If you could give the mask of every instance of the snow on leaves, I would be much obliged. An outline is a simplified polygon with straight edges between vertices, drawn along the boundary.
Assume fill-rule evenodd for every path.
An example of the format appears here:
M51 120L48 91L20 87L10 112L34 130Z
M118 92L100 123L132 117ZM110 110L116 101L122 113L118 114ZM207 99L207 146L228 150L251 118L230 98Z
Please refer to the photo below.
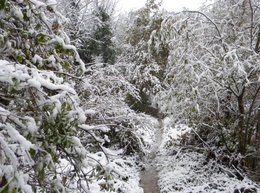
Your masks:
M114 145L113 149L117 150L124 147L118 147L118 138L114 139L106 134L113 128L119 137L124 129L129 129L129 136L136 137L130 130L136 123L128 123L127 112L129 108L124 102L124 98L128 92L136 93L136 89L123 78L115 67L95 65L87 71L84 64L81 60L75 46L71 45L68 37L64 31L63 26L66 20L60 13L55 10L56 1L43 1L31 0L29 1L8 1L1 13L0 46L1 55L0 66L0 117L1 121L0 130L0 191L43 192L89 192L92 186L99 192L119 189L123 189L128 192L128 185L126 181L133 178L124 172L124 167L128 167L119 157L118 151L109 150L108 141ZM118 186L113 187L115 179Z
M253 192L257 192L259 189L258 185L246 177L242 180L237 178L235 170L231 169L212 159L207 159L207 156L203 153L203 149L197 146L185 145L191 137L192 129L185 125L181 124L175 125L170 117L168 117L163 120L164 129L163 136L163 140L159 149L159 155L156 159L159 172L159 184L163 193L174 192L178 192L182 193L191 192L197 193L202 192L227 192L232 193L238 191L244 192L244 190ZM185 139L186 143L182 143Z

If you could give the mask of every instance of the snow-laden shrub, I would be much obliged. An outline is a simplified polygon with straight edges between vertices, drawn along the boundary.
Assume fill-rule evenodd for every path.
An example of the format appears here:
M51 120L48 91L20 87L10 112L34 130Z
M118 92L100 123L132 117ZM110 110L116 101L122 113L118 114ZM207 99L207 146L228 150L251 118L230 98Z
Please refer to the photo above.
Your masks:
M130 172L134 166L134 161L122 159L123 154L136 153L145 149L140 130L150 128L150 117L134 113L125 102L125 97L129 94L138 98L136 88L121 76L120 67L110 65L94 64L87 68L80 59L75 47L71 45L68 37L64 31L64 24L68 21L56 9L56 1L42 1L32 0L19 2L10 0L11 1L1 1L0 24L0 50L1 54L0 67L0 156L0 192L7 192L114 192L129 192L135 187L138 192L136 174Z
M120 164L114 162L124 162L119 156L122 152L117 148L109 149L104 147L109 140L106 134L110 129L110 124L122 124L118 116L127 116L128 105L121 106L124 102L125 93L129 92L136 93L135 89L126 81L120 77L115 68L111 67L106 68L98 67L85 68L85 64L81 61L75 47L70 45L70 41L63 28L64 24L67 20L56 10L56 1L39 1L35 0L23 1L11 1L0 1L0 56L0 123L0 192L7 192L98 192L115 191L124 185L124 192L129 192L128 185L122 181L126 178L134 183L133 177L124 175L125 170L132 168L128 165Z
M203 192L226 192L230 193L239 192L250 192L255 193L259 191L259 185L248 178L245 174L241 174L235 167L223 165L217 158L213 159L208 157L208 153L205 153L206 145L200 139L201 143L189 144L190 136L195 130L183 124L179 124L175 125L169 117L168 117L163 120L164 125L163 132L163 139L159 149L159 153L156 159L159 176L159 184L161 192L166 193L177 192L181 193L192 192L196 193ZM182 142L185 140L186 144Z

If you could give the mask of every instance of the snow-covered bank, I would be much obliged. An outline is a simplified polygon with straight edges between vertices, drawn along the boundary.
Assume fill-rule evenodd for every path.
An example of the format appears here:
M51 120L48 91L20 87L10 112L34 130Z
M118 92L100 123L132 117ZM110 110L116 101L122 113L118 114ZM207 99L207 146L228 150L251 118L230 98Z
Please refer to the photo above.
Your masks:
M138 139L137 141L139 148L142 152L137 152L133 154L127 155L118 155L110 158L110 162L104 166L113 172L111 177L113 178L109 179L112 188L109 193L145 193L140 183L142 180L139 175L144 166L142 162L142 155L149 156L151 152L156 151L154 148L158 138L157 132L160 125L157 119L148 115L140 113L136 115L134 120L128 122L134 121L134 127L131 131L132 133L132 137L134 136ZM100 184L104 183L104 179L99 179L101 180L90 182L90 187L91 193L108 193L107 190L103 190ZM132 141L128 138L129 146L133 146Z
M100 184L102 183L102 180L94 182L90 186L91 193L120 193L143 193L143 191L139 184L140 179L138 175L138 169L136 165L136 162L138 158L134 157L125 157L121 158L118 158L112 161L111 167L117 168L118 172L118 175L114 175L114 177L111 182L112 185L113 183L113 191L105 191L100 188Z
M180 136L192 129L184 125L179 125L173 126L169 118L163 120L164 126L163 140L156 158L157 162L157 168L159 176L159 185L162 193L168 193L175 192L186 193L190 192L195 193L203 192L214 193L238 193L249 192L254 193L260 191L260 186L250 180L246 177L242 180L239 180L234 174L236 172L231 169L219 164L214 159L207 159L207 156L202 153L196 152L191 148L186 148L179 144L181 139Z

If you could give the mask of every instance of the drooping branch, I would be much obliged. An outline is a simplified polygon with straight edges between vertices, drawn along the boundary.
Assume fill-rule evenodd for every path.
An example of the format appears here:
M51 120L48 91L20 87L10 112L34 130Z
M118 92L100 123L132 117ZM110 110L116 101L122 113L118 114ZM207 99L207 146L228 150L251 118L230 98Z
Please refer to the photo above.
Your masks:
M223 39L219 29L216 23L210 18L205 14L199 11L195 11L185 10L186 11L182 11L174 14L189 13L196 13L201 15L205 17L209 22L213 24L216 30L221 42L222 46L222 47L226 53L227 51L227 50L223 43Z

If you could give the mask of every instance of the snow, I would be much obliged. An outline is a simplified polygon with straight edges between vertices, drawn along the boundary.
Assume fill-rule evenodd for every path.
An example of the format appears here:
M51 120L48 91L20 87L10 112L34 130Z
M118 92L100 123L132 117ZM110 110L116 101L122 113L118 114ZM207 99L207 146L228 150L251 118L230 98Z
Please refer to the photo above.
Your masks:
M99 152L95 154L88 154L89 160L84 160L85 172L87 174L92 171L93 172L98 172L93 170L93 166L94 168L97 166L102 167L108 175L110 173L112 174L111 179L107 181L103 177L99 179L95 180L88 181L88 185L85 184L86 188L89 187L88 193L116 193L120 192L125 193L143 193L142 189L139 185L139 181L140 179L138 175L138 170L139 170L136 166L137 159L135 156L131 157L123 157L117 154L121 153L121 151L113 151L114 156L110 157L109 163L103 152ZM67 172L69 172L70 164L66 159L60 159L60 162L62 173L66 175ZM113 187L114 191L106 191L101 188L100 184L109 184ZM72 189L77 188L76 184L75 187L70 186Z
M28 79L28 81L27 81L30 86L35 88L40 89L41 87L41 83L36 80L38 79L34 78L30 78L32 79Z
M28 116L24 116L24 118L28 121L24 124L26 124L26 129L28 129L31 133L35 133L38 129L39 128L36 123L34 119L33 118Z
M156 139L156 131L159 127L159 123L158 120L150 116L146 115L142 114L144 115L139 115L138 120L142 124L138 125L137 123L136 128L136 135L141 139L143 147L142 146L144 153L149 153L151 150Z
M75 90L70 87L63 84L59 85L53 83L52 84L50 80L43 78L39 76L38 75L37 79L40 84L45 87L51 90L63 90L68 92L72 94L76 94Z
M57 99L56 100L52 100L52 101L55 106L53 110L52 111L52 117L54 118L58 117L57 116L61 111L61 106L62 106L61 102Z
M5 109L1 107L0 108L0 115L2 116L6 116L10 115L10 112Z
M121 171L123 167L124 168L123 172L116 178L114 179L115 181L114 185L115 191L115 193L117 192L132 193L143 193L143 191L139 184L140 179L138 175L138 170L135 166L135 162L137 161L135 157L125 157L126 160L118 159L114 160L111 165L114 169L112 169L118 173L119 173L119 168ZM123 176L126 178L122 179L122 177Z
M2 82L6 82L12 84L14 83L14 80L25 81L31 86L40 89L40 87L44 87L51 90L61 90L66 91L72 94L76 94L75 90L70 86L63 83L63 79L56 76L53 72L47 71L42 71L35 69L30 69L24 65L18 64L13 64L8 62L4 60L0 60L0 81Z
M192 149L187 148L180 143L181 138L185 133L189 133L192 129L185 125L181 124L175 125L169 117L163 119L164 127L163 139L156 158L158 172L159 174L159 184L162 193L169 193L174 192L185 193L189 192L196 193L204 192L215 193L233 193L235 189L250 188L255 188L260 192L260 186L245 177L242 181L231 175L233 171L218 163L214 160L207 160L204 154L196 152Z
M20 8L18 7L14 7L12 11L14 16L18 19L22 21L23 21L23 14Z
M87 158L83 160L82 164L84 167L83 171L87 174L93 173L93 175L98 175L100 170L94 168L101 168L102 172L104 169L104 175L109 175L108 180L103 176L97 179L90 180L87 186L90 188L90 193L108 193L108 191L102 190L100 184L112 186L113 192L111 189L111 193L115 193L119 192L126 193L143 193L143 190L140 186L140 180L139 173L141 164L140 163L140 159L137 155L127 156L123 155L124 151L123 149L113 148L112 147L108 148L100 146L102 150L95 153L86 152ZM138 136L147 142L152 143L156 140L153 132L155 132L158 125L158 121L154 118L144 114L135 114L131 111L128 118L134 118L135 126L133 132L136 132L137 136ZM106 124L92 125L83 124L79 126L79 127L89 132L97 131L108 132L109 130ZM69 172L70 164L65 160L61 160L62 169L62 173L65 174ZM72 138L72 142L78 145L78 150L76 151L81 151L80 145L81 146L80 142L78 138ZM143 145L143 150L147 152L152 147L150 143L149 145ZM93 137L99 140L104 140L94 135ZM89 111L95 113L97 111ZM144 139L147 137L149 139Z
M32 59L32 62L36 64L38 63L38 64L42 65L43 59L38 55L36 53Z
M75 144L77 146L82 147L82 145L80 139L74 136L72 137L71 138L71 142Z
M191 132L191 128L186 125L182 124L176 125L173 129L172 126L172 121L169 117L165 117L163 125L164 125L164 134L163 139L161 144L161 148L168 145L171 142L178 143L178 139L184 134L189 132L190 130Z
M96 111L92 109L87 109L86 111L85 109L85 114L88 115L92 115L96 114Z
M114 157L118 156L118 155L123 153L123 150L121 149L117 150L113 150L103 147L102 148L102 149L108 157Z
M47 0L46 3L46 5L50 6L54 6L57 5L57 1L55 0Z
M30 185L41 186L41 183L34 185L37 172L32 170L38 166L34 161L41 167L46 166L47 176L45 181L66 192L76 192L83 191L77 189L79 185L88 192L93 193L117 192L128 193L144 193L140 185L140 158L152 160L154 168L145 167L155 171L153 177L157 177L158 169L159 185L162 193L181 192L185 193L190 192L228 192L232 193L243 188L255 188L259 191L259 186L246 177L242 180L238 180L233 169L219 164L216 160L207 158L203 151L194 151L198 147L187 146L181 142L186 136L195 131L186 125L175 123L172 118L167 117L162 121L147 115L135 112L129 108L125 101L127 94L138 98L139 90L129 83L117 68L117 64L113 65L97 63L101 58L96 56L96 64L91 64L88 69L80 58L76 47L70 44L69 38L62 29L66 20L60 13L53 12L57 4L56 0L28 0L21 5L11 2L11 27L13 19L18 20L17 28L41 25L40 29L29 29L32 38L42 29L51 40L45 45L29 46L31 38L24 41L19 35L15 41L10 34L11 41L7 41L3 51L3 57L12 60L19 54L26 58L25 65L0 60L0 81L4 88L0 89L3 95L10 93L10 104L0 104L0 131L0 179L7 175L10 185L17 186L16 190L29 193L33 191ZM201 62L186 65L183 59L176 60L172 48L177 47L176 56L181 55L184 59L187 51L176 41L167 38L165 34L160 34L160 28L152 31L148 46L148 51L153 52L153 45L159 55L161 41L171 41L174 46L169 46L170 57L175 65L180 63L180 71L169 63L170 72L166 77L170 79L172 74L177 77L182 76L182 71L190 71L198 85L211 72L205 63L218 63L213 60L207 59L206 54ZM167 90L158 97L153 99L162 102L163 109L177 110L185 112L185 108L176 105L176 99L160 100L172 97L174 86L171 81L162 87L160 78L153 75L163 70L160 65L148 61L151 53L147 53L146 48L137 53L146 60L145 65L136 67L135 72L128 72L134 78L133 82L141 83L148 82L153 86L150 91L156 93L163 89ZM236 71L239 76L247 76L246 71L252 64L239 61L238 49L232 49L229 45L229 51L224 58L223 62L230 63L223 72L231 74ZM72 129L63 138L59 136L56 143L56 135L53 143L51 134L45 135L45 128L51 119L50 131L54 121L58 118L61 112L66 115L60 119L70 122L66 126ZM72 75L64 73L62 63L67 59L71 64L76 61L69 59L74 58L80 65L81 71L73 67L68 71ZM74 53L74 57L65 55L60 56L51 49L53 45L60 45L65 49L70 50ZM183 101L184 105L188 106L193 103L198 112L204 112L203 105L199 105L185 95ZM46 68L54 67L58 72L36 69L49 61ZM137 143L130 155L124 155L130 143ZM186 19L179 23L180 32L190 32L188 26L182 26ZM132 71L134 64L127 64L123 66L125 71ZM23 48L28 49L29 54L24 54L19 45L20 41L25 44ZM54 180L47 179L53 171L57 175ZM200 88L194 84L192 92L198 93ZM196 46L189 46L195 50L190 50L192 55L196 55ZM32 20L23 22L24 13ZM37 156L31 155L31 149L38 150ZM59 23L59 30L54 29L54 21ZM102 186L111 187L111 191L102 190ZM217 78L222 79L222 69L217 68L220 73ZM107 148L102 146L110 142L112 147ZM47 144L49 140L43 141L46 137L50 137L51 144ZM141 87L145 93L149 93L148 88ZM21 172L31 170L32 174L25 174ZM115 131L116 136L110 136L110 131ZM68 180L68 190L63 186ZM120 140L124 141L127 145L120 145ZM198 71L194 70L196 65L200 66ZM190 90L184 86L184 93ZM71 179L63 179L71 174ZM84 6L88 7L88 0ZM88 180L81 180L84 176ZM229 67L236 69L230 71ZM5 36L0 37L5 41ZM252 83L247 78L248 84ZM18 0L21 4L24 0ZM225 80L221 80L225 86ZM185 113L175 112L181 115Z
M200 192L228 192L233 193L236 188L250 188L255 187L254 183L246 178L241 181L235 178L229 176L219 169L216 162L214 161L205 162L206 157L201 154L193 152L182 152L180 151L178 155L170 156L162 156L164 158L160 164L159 169L160 181L159 181L161 188L162 192L172 192L172 191L184 193L189 192L199 193Z
M58 44L62 45L64 49L72 50L74 53L75 60L80 64L81 68L81 69L84 73L86 70L86 68L84 62L81 60L79 55L75 46L68 44L66 44L62 38L58 36L56 36L47 43L49 44Z
M13 140L13 141L18 142L20 143L22 147L26 150L31 150L29 149L34 148L34 146L31 142L26 139L21 135L20 134L18 131L9 124L7 123L5 126L7 131L9 135Z
M53 56L55 55L50 55L47 60L52 64L54 65L56 61L55 57Z
M19 185L19 186L23 192L29 193L33 193L33 191L30 185L28 185L28 181L27 183L29 176L26 174L25 174L17 172L15 176L17 180L17 182Z
M105 125L89 125L83 124L78 126L84 130L89 131L94 130L98 130L103 132L107 132L110 131L110 128Z
M45 7L46 5L46 4L40 1L36 0L30 0L31 3L34 4L35 7L33 8L38 9L42 7Z
M9 159L12 166L12 167L17 168L19 164L13 151L9 146L7 142L5 141L5 137L4 139L1 133L0 136L0 141L1 147L3 150L6 156ZM3 125L1 124L0 124L1 127ZM9 172L11 171L10 169Z
M77 107L79 108L76 108L78 116L79 123L84 123L85 122L87 118L84 111L82 110L84 109Z

